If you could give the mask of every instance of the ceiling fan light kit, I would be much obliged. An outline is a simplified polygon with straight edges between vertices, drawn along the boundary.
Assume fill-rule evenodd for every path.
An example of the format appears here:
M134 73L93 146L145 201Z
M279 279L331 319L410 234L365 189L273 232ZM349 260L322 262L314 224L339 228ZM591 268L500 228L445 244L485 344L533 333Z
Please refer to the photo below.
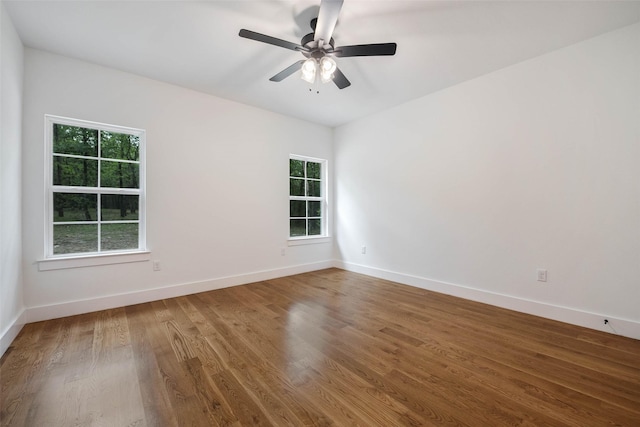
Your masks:
M335 62L331 57L326 56L321 58L319 62L314 58L309 58L302 63L301 70L301 79L311 84L315 82L318 73L319 71L321 83L327 83L333 80L335 71L337 67Z
M270 81L279 82L299 70L301 71L301 78L311 84L315 82L319 73L322 84L333 81L340 90L352 85L339 69L333 57L376 56L390 56L395 54L397 45L393 43L386 43L355 45L335 47L332 35L344 0L322 0L320 6L318 17L310 22L313 33L308 34L303 37L300 44L290 42L245 29L240 29L239 36L245 38L300 52L308 59L298 61L270 78Z

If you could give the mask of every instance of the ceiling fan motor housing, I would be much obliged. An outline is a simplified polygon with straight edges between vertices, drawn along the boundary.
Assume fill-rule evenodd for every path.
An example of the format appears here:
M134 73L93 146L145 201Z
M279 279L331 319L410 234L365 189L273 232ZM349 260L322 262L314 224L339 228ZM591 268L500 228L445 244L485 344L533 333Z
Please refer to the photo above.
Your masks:
M326 41L324 46L318 46L314 39L314 33L309 33L304 36L301 40L301 45L311 50L308 52L302 52L306 57L310 57L319 58L323 56L328 53L324 48L326 45ZM335 46L333 37L327 42L331 50L333 50Z

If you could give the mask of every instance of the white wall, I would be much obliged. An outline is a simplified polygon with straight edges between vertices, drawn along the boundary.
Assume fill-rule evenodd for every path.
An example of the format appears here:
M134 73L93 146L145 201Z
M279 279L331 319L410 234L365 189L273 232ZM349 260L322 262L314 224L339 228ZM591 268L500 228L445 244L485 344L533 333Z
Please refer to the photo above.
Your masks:
M288 247L288 158L290 153L333 159L331 129L167 84L30 48L25 51L24 141L24 259L25 299L30 321L242 283L331 266L332 243ZM154 272L150 262L39 272L36 260L43 258L44 201L43 176L43 117L49 114L147 129L147 237L152 259L161 261L161 271ZM281 256L281 249L286 247L286 255Z
M336 164L336 243L345 268L598 329L640 338L640 24L636 24L510 67L335 129L334 145ZM548 269L548 283L536 282L536 268ZM613 320L609 327L602 324L605 317Z
M21 186L21 132L23 73L23 46L3 6L0 2L0 214L0 356L4 353L25 322L22 285Z

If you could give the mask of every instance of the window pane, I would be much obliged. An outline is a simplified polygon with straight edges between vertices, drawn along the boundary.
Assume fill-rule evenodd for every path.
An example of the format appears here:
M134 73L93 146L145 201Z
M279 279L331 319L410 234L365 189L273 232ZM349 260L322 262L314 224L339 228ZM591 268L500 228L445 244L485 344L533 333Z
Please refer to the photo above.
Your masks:
M97 195L93 194L56 193L54 193L53 202L54 206L53 217L53 222L86 221L97 221Z
M96 252L98 249L98 225L76 225L64 224L62 225L54 225L53 250L53 254L68 254L75 253Z
M138 220L138 216L139 196L135 195L101 195L101 221Z
M309 180L308 182L307 180L307 196L312 197L321 197L321 181L313 181Z
M321 233L321 220L319 219L310 219L309 221L308 219L309 227L309 235L320 235Z
M305 194L304 183L304 179L302 179L290 178L290 195L293 196L304 196Z
M321 171L320 167L321 165L320 163L312 162L307 162L307 178L320 179L321 177Z
M97 140L97 130L88 129L79 127L57 124L53 124L53 153L68 154L97 157Z
M138 223L132 224L103 224L101 228L101 250L111 250L134 249L138 249Z
M306 202L304 201L292 200L290 202L290 217L305 217L306 215Z
M138 179L139 175L139 166L138 164L107 161L103 160L101 163L101 187L122 188L139 188L139 183Z
M304 162L300 160L298 160L290 159L290 176L297 177L304 177Z
M116 159L138 161L139 159L139 148L140 141L138 136L125 134L115 133L105 131L101 131L101 153L102 157L112 158Z
M306 234L306 220L302 219L291 219L290 222L290 236L292 237L301 236L305 236Z
M321 217L321 207L322 203L318 201L309 201L308 204L308 216L311 217Z
M53 158L53 185L78 186L82 186L97 187L97 168L98 160L79 159L55 156Z

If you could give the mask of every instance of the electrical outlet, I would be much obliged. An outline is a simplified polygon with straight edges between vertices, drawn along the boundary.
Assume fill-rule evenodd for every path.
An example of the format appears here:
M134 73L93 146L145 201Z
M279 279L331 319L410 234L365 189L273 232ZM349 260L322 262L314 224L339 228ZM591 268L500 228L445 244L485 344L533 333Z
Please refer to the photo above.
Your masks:
M543 282L547 282L547 270L545 269L537 269L537 281Z
M160 261L158 260L153 260L153 271L160 271L161 269L160 265Z
M286 248L281 248L281 256L285 256L286 254Z
M366 248L367 250L366 246L362 246L361 248L361 252L362 254L366 254Z

